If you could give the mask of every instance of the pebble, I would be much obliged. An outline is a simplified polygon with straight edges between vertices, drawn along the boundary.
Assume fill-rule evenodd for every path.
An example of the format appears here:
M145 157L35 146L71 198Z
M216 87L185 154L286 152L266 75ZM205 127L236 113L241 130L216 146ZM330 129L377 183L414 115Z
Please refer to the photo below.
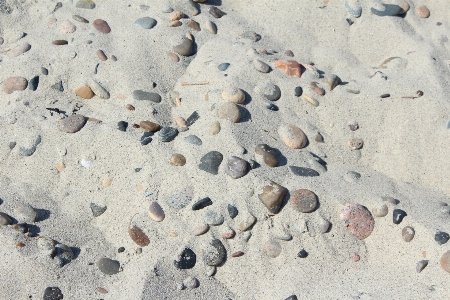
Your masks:
M318 107L320 103L315 99L314 98L309 96L305 94L302 94L302 98L307 102L315 107Z
M279 110L278 106L277 106L273 104L269 104L265 107L268 109L272 111L277 111Z
M200 163L198 166L200 170L202 170L214 175L217 175L219 167L223 159L223 155L219 152L215 151L212 151L207 153L201 158Z
M98 49L96 53L98 54L97 55L101 61L106 61L108 59L105 53L104 52L104 51L99 49L99 51Z
M235 235L235 231L233 229L229 228L230 231L223 233L222 234L222 238L227 239L232 239Z
M92 79L89 83L89 87L91 88L94 93L94 94L103 99L109 99L110 97L110 95L108 91L96 81Z
M402 10L400 6L391 4L385 4L381 3L380 6L381 4L380 9L382 5L384 9L380 10L376 9L372 7L371 10L372 13L378 16L394 16L398 15L401 11Z
M164 7L162 10L163 13L170 13L174 11L171 7Z
M218 8L214 6L210 6L212 7L209 7L208 11L212 16L216 18L220 18L226 14Z
M240 257L244 255L244 252L240 251L237 251L231 254L233 255L230 256L235 257Z
M301 249L297 255L299 258L306 258L308 255L308 253L303 249Z
M226 250L224 246L221 241L217 239L214 239L209 242L209 246L207 248L203 257L203 260L207 266L217 266L221 264L226 258Z
M187 24L187 26L191 28L196 31L201 31L201 28L199 23L193 20L190 20Z
M23 44L18 45L14 47L10 50L8 52L9 57L16 57L30 50L31 49L31 45L27 43L23 43Z
M316 171L312 169L303 167L289 166L289 168L294 175L305 177L313 177L318 176L321 174Z
M373 214L377 217L385 217L388 213L388 208L386 204L384 204L380 207L382 208L375 208L372 210Z
M232 86L229 86L223 90L221 94L222 98L225 100L233 102L233 103L240 104L244 103L245 99L245 95L243 91L240 89L236 87Z
M270 212L275 214L279 212L282 203L285 196L287 192L286 188L272 181L269 183L270 184L263 187L261 194L258 194L259 199L261 200L263 204L267 207Z
M360 256L358 254L354 254L354 256L352 258L353 261L356 262L360 261Z
M443 270L449 273L450 273L450 249L449 251L445 252L442 256L440 260L440 264Z
M62 81L59 81L57 82L53 85L50 87L61 92L64 92L64 89Z
M379 97L382 98L386 98L390 97L390 94L383 94Z
M275 67L276 67L282 70L289 76L297 77L300 78L302 74L301 71L301 66L297 61L293 60L276 60L274 63Z
M46 67L41 67L41 73L44 75L48 75L48 69L44 68Z
M362 12L362 8L358 0L345 0L345 6L347 11L354 17L358 18L361 16Z
M1 88L5 93L10 94L16 91L22 91L26 89L28 85L28 80L22 77L10 77L6 79L1 83Z
M59 300L64 298L62 291L57 287L47 287L44 292L43 299L44 300Z
M239 228L241 231L245 231L251 228L256 221L256 217L251 214L250 212L246 212L242 217L242 220L239 224Z
M278 242L274 241L271 241L264 243L262 247L263 252L269 257L274 258L278 257L281 253L282 250L281 246Z
M12 221L10 217L6 214L2 212L0 212L0 225L4 226L9 225L13 224L12 223Z
M165 214L162 208L159 204L158 202L152 202L149 208L148 212L150 217L153 221L160 222L164 220L165 216Z
M38 217L38 214L34 208L29 204L25 204L16 208L15 212L16 214L16 219L21 223L32 223L36 221Z
M95 217L97 217L101 215L107 210L107 206L100 206L94 203L90 203L90 207L93 215Z
M193 0L188 0L187 3L187 9L191 15L195 16L199 14L200 14L200 8L199 10L198 5L195 4Z
M197 278L190 276L183 280L183 284L186 288L193 289L198 287L199 286L199 282Z
M30 143L25 146L21 146L19 149L19 153L24 156L31 156L35 152L37 147L41 142L41 137L40 135L36 135L33 140L29 142Z
M213 203L209 197L204 197L206 198L201 199L195 203L192 207L192 210L199 210L204 208L213 204Z
M296 295L292 295L287 298L283 300L298 300L297 296Z
M169 23L169 27L178 27L182 25L182 22L178 20L174 20L176 21L173 21Z
M86 86L80 86L75 89L75 93L76 95L85 99L91 99L94 95L94 93L90 87Z
M156 123L149 121L141 121L139 124L141 128L148 132L155 132L159 130L160 129L160 125Z
M143 231L142 229L136 226L132 226L134 227L128 229L128 232L131 239L139 246L144 247L149 245L150 241L148 237Z
M301 87L300 86L296 86L298 87L295 87L294 91L294 95L297 97L300 97L302 95L303 91Z
M197 111L195 111L187 118L186 125L186 126L190 126L194 124L200 117L200 116Z
M149 92L141 90L134 90L132 94L134 100L146 100L150 101L154 103L160 103L162 99L160 95L156 93L152 92Z
M32 91L36 91L39 84L39 76L36 76L32 78L28 83L28 88Z
M179 61L179 57L174 53L170 52L167 52L167 54L169 57L173 62L177 62Z
M208 225L217 226L222 224L224 220L224 217L219 213L213 210L208 210L204 215L204 220Z
M118 130L123 131L121 132L126 132L126 130L128 126L128 122L124 121L119 121L117 124Z
M222 71L226 71L230 65L230 63L221 63L218 67L219 70Z
M59 121L59 129L64 132L69 133L74 133L79 131L83 128L86 123L87 119L86 117L82 115L75 114L70 116Z
M368 237L373 231L375 222L369 210L365 207L357 203L350 203L352 204L347 204L341 209L340 219L344 222L344 226L348 228L352 234L356 236L358 239L362 240Z
M214 121L211 123L210 130L210 135L215 135L219 133L221 129L221 127L219 121Z
M255 152L257 155L261 155L263 156L263 160L265 164L271 167L277 167L278 165L278 158L275 152L271 147L266 144L258 144L255 148Z
M290 57L294 57L294 53L290 50L286 50L284 53L285 55Z
M399 4L399 5L401 9L401 12L400 10L399 15L406 13L409 9L410 7L408 3L409 2L407 2L404 0L403 0L401 4Z
M185 119L183 117L179 116L178 115L175 119L175 123L176 123L178 127L186 127L186 123L187 124Z
M310 88L317 94L321 96L323 96L325 94L325 90L324 89L319 87L317 82L311 82L310 84Z
M280 99L281 95L281 91L278 85L276 85L269 81L263 83L255 88L255 91L262 94L267 100L272 101L276 101Z
M87 9L91 9L95 8L96 5L95 4L92 0L78 0L76 4L76 7L79 8Z
M4 44L4 38L2 37L0 37L0 46Z
M174 21L179 20L186 17L184 13L180 11L175 11L170 15L169 19L170 21Z
M327 233L330 228L331 224L329 221L321 218L319 222L319 225L318 226L321 233Z
M214 266L206 266L206 275L209 277L213 276L216 272L216 267Z
M307 213L311 212L315 210L318 204L318 202L317 195L311 191L304 189L299 189L291 194L291 202L294 209L298 211L303 213Z
M187 38L188 37L182 37L181 42L180 44L173 46L173 51L179 55L188 56L191 54L193 47L193 42L192 40Z
M416 272L419 273L427 266L429 261L427 260L422 260L418 262L416 266Z
M88 23L90 22L86 19L78 15L73 15L72 18L76 21L83 23Z
M60 27L60 32L63 34L68 34L72 33L76 31L76 26L68 20L64 20L66 21L61 22Z
M193 229L192 234L196 236L199 236L205 234L209 229L209 225L207 224L203 225L197 227Z
M186 158L181 154L173 154L170 159L170 164L174 166L184 166L186 163Z
M99 288L96 288L96 292L97 292L101 294L106 294L109 292L107 290L101 287L97 287Z
M97 19L95 20L94 20L92 24L93 24L94 28L98 30L100 32L104 34L106 34L110 33L111 29L107 22L101 19Z
M254 59L253 61L253 65L256 70L262 73L266 73L270 72L270 66L264 62L258 59Z
M56 40L52 41L52 44L57 45L67 45L68 43L68 41L66 40Z
M176 194L174 194L168 197L167 201L169 206L173 208L178 210L183 208L187 206L192 200L194 196L194 187L190 186L188 186Z
M26 233L29 232L29 228L27 224L26 223L22 223L20 224L15 224L13 225L13 229L17 231L22 233Z
M239 36L242 38L252 40L250 41L256 42L260 40L261 38L261 36L255 32L251 31L245 31Z
M232 157L229 157L224 169L227 174L234 179L237 179L242 177L247 174L248 169L247 167L248 163L244 160L240 158L235 156L230 156Z
M196 263L196 254L189 248L185 247L179 253L174 261L174 266L179 269L190 269L194 267Z
M281 125L278 130L278 133L285 144L289 147L293 149L299 149L303 148L307 145L308 141L308 140L305 134L302 130L295 126L290 124L286 124L288 125Z
M329 91L331 91L338 85L342 83L341 79L336 75L332 74L327 74L326 76L325 74L323 81L327 87Z
M144 146L148 144L152 141L152 138L151 137L153 133L149 132L144 132L140 139L141 145Z
M167 126L163 127L162 127L160 131L158 133L158 139L163 142L169 142L173 140L178 134L178 130L175 128Z
M231 102L226 102L222 104L221 104L219 108L217 110L217 115L219 118L227 120L233 123L237 123L240 119L241 115L239 107L235 104Z
M447 243L450 238L449 234L445 232L439 231L437 231L434 238L436 242L440 245Z
M428 8L426 6L422 5L416 7L416 13L418 17L423 18L428 18L430 16L430 12Z
M185 136L185 141L188 143L196 145L202 145L202 140L198 137L195 135L190 135L186 137Z
M400 224L405 216L407 216L407 213L404 211L400 209L394 209L393 214L393 223L396 224Z
M213 34L217 34L217 27L215 23L209 20L207 21L206 22L204 26L205 26L205 27L209 32Z
M346 181L350 183L355 183L359 181L361 177L361 174L358 173L353 171L348 171L343 177L345 181Z
M98 267L101 272L107 275L113 275L119 273L120 269L120 265L119 261L114 260L107 258L101 258L96 262L96 266Z
M140 26L144 29L150 29L156 26L157 22L156 20L150 17L143 17L136 20L135 23Z
M230 217L230 218L234 219L238 214L238 211L236 207L230 204L227 205L227 210Z
M60 267L64 266L65 264L69 263L73 260L75 256L71 248L68 246L64 244L57 244L55 248L56 251L55 251L54 255L60 258L61 263Z
M353 131L357 131L355 130L359 129L359 124L355 122L356 123L350 124L348 125L350 130Z

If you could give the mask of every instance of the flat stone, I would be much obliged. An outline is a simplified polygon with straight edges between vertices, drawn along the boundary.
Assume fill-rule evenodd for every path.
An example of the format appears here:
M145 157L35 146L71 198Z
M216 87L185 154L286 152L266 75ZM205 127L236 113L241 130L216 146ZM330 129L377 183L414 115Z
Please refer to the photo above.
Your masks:
M213 203L209 197L204 197L206 198L201 199L195 203L192 207L192 210L199 210L204 208L213 204Z
M416 266L416 272L419 273L427 266L429 261L427 260L422 260L418 262Z
M94 94L103 99L109 99L110 97L110 95L108 91L101 85L96 81L92 79L89 83L89 87L91 88L94 93Z
M128 229L128 232L130 237L138 246L143 247L148 246L150 242L150 241L146 233L140 228L136 226L132 226L134 227Z
M28 84L28 80L22 77L10 77L6 79L1 83L1 88L5 93L10 94L16 91L22 91L26 89Z
M191 28L196 31L201 31L201 28L199 23L193 20L190 20L187 24L187 26Z
M239 36L242 38L252 40L250 41L256 42L260 40L261 38L261 36L255 32L251 31L245 31Z
M213 34L217 34L217 27L215 23L209 20L207 22L206 20L204 27L205 25L205 27L209 32Z
M186 5L187 7L187 9L191 15L195 16L199 14L200 14L200 10L197 4L192 0L188 0Z
M221 71L226 71L230 65L230 63L221 63L220 65L219 63L218 69Z
M135 23L140 26L144 29L150 29L156 26L157 22L156 20L150 17L143 17L136 20Z
M426 6L422 5L418 6L417 6L415 10L418 17L423 18L428 18L430 16L430 12L428 8Z
M95 8L96 5L95 4L92 0L79 0L78 2L77 0L76 7L79 8L87 9L91 9Z
M148 212L150 217L153 221L160 222L164 220L165 216L165 214L162 208L159 204L158 202L152 202L149 208Z
M196 263L196 256L195 252L191 250L192 249L186 247L182 249L174 261L174 266L178 269L190 269L194 267Z
M363 140L358 138L353 138L348 141L348 146L353 150L357 150L362 148L364 144Z
M238 214L238 211L236 207L230 204L227 205L227 210L230 217L230 218L234 219Z
M81 23L88 23L90 22L86 19L78 15L73 15L72 18L76 21L80 22Z
M149 121L141 121L139 124L141 128L148 132L155 132L159 130L160 129L160 125L156 123Z
M436 242L440 245L447 243L450 238L449 234L445 232L440 231L436 232L436 233L434 238Z
M280 243L274 241L270 241L263 244L262 247L263 252L269 257L271 258L275 258L279 256L281 253L282 249Z
M62 291L57 287L47 287L44 292L43 299L44 300L60 300L64 298Z
M361 16L362 12L362 8L358 0L345 0L345 7L346 9L353 17L358 18Z
M9 225L13 224L12 223L12 221L10 217L6 214L2 212L0 212L0 225L4 226Z
M440 260L440 264L443 270L449 273L450 273L450 249L449 251L445 252L442 256Z
M400 209L394 209L393 212L393 223L396 224L400 224L405 216L407 216L407 213L404 211Z
M289 147L293 149L299 149L303 148L307 145L308 141L308 140L305 134L302 130L295 126L290 124L285 124L287 125L281 125L278 130L278 133L285 144Z
M80 86L75 89L75 93L76 95L85 99L91 99L94 95L94 93L90 87L86 86Z
M357 203L353 203L349 204L346 204L342 209L340 216L340 218L343 222L345 227L347 227L353 235L355 235L358 239L362 240L368 237L373 231L375 222L369 210L365 207Z
M173 46L173 51L179 55L188 56L191 54L193 47L193 41L189 39L186 37L182 37L181 41L182 42L177 45Z
M227 163L224 168L225 172L226 173L231 177L234 179L237 179L242 177L247 174L248 169L247 167L248 163L244 160L240 158L235 156L231 156L230 158L229 156Z
M29 204L25 204L16 208L15 212L16 214L15 216L17 220L21 223L32 223L36 221L38 217L38 214L34 208Z
M119 273L120 269L120 265L119 261L114 260L107 258L102 258L96 262L96 266L98 267L101 272L107 275L113 275Z
M217 110L217 115L219 118L227 120L233 123L237 123L240 119L241 115L239 108L237 105L231 102L226 102L222 104L221 104L219 108Z
M39 83L39 76L36 76L32 78L28 83L28 88L32 91L36 91L38 87Z
M63 119L59 121L59 129L64 132L69 133L74 133L79 131L83 128L86 123L87 119L85 116L75 114Z
M146 100L150 101L154 103L160 103L162 98L161 97L159 94L153 92L149 92L141 90L134 90L132 94L133 95L133 99L138 100Z
M276 67L282 70L289 76L296 77L300 78L302 74L301 71L301 66L297 61L293 60L276 60L274 63L275 67Z
M188 186L176 194L174 194L168 197L167 201L169 206L173 208L178 210L183 208L187 206L192 200L194 196L194 187L190 186Z
M41 67L41 73L44 75L48 75L48 69L44 68L46 67Z
M123 132L126 132L126 130L128 126L128 122L124 121L119 121L117 124L118 131L119 130Z
M170 159L170 164L174 166L184 166L186 163L186 159L183 155L179 154L173 154Z
M220 18L226 14L218 8L214 6L210 6L212 7L209 7L208 11L212 16L216 18Z
M149 144L152 140L151 136L154 134L151 132L144 132L140 139L141 145L143 145L144 146Z
M186 122L186 126L190 126L194 124L200 117L200 114L199 116L198 111L194 111L187 119Z
M207 224L206 224L196 227L192 230L192 234L196 236L199 236L205 234L209 229L209 225Z
M104 213L107 209L107 206L100 206L94 203L90 203L90 206L92 213L94 217L98 217Z
M100 32L104 34L107 34L111 32L111 29L107 22L101 19L97 19L95 20L94 20L92 24L93 24L94 28L98 30Z
M225 100L233 102L233 103L240 104L244 103L245 99L245 95L243 91L240 89L236 87L232 86L229 86L223 90L221 94L222 98Z
M207 153L201 158L200 163L198 166L200 170L202 170L214 175L217 175L219 167L223 159L223 155L219 152L215 151L212 151Z
M221 241L217 239L212 239L214 240L210 241L208 246L204 254L203 259L206 265L211 266L217 266L223 263L226 258L226 250L224 246Z
M160 131L158 133L158 139L162 142L169 142L173 140L178 134L178 130L177 129L172 127L166 126L167 127L162 127Z
M218 121L213 121L210 126L210 135L215 135L219 133L221 129L220 122Z
M269 183L270 184L263 187L261 194L258 194L259 199L261 200L263 204L267 207L270 212L275 214L279 212L282 203L285 196L287 192L287 189L280 185L272 181Z
M27 43L23 43L23 44L18 45L14 47L10 50L8 52L9 57L16 57L30 50L31 49L31 45Z
M185 141L188 143L200 146L201 144L202 146L202 140L198 137L195 135L187 135L189 136L185 137Z
M398 5L390 4L386 4L380 3L381 6L383 6L383 9L378 10L378 9L372 7L371 10L372 13L378 16L394 16L398 15L401 11L402 10L400 6Z
M338 85L342 83L341 79L336 75L332 74L326 74L323 79L324 84L326 85L329 91L331 91Z
M318 176L321 174L316 171L312 169L303 167L289 166L289 168L294 175L305 177L313 177Z
M53 43L52 44L59 46L62 45L67 45L68 43L68 41L66 40L55 40L51 42Z
M262 61L258 59L254 59L253 61L253 65L256 70L262 73L266 73L270 72L271 69L269 65Z
M317 195L311 191L305 189L301 189L292 193L290 198L291 198L292 207L296 210L303 213L308 213L313 211L317 208L318 202Z
M204 215L204 220L208 225L217 226L222 224L224 220L223 216L219 213L213 210L208 210Z

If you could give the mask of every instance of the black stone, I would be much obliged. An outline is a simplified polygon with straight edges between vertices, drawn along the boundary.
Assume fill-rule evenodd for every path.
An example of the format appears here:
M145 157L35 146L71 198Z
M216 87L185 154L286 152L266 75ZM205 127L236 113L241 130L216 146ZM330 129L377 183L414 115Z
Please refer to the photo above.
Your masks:
M186 126L190 126L196 122L200 117L197 111L195 111L187 118L186 122Z
M296 86L294 92L295 96L299 97L301 96L303 91L301 87L300 86Z
M144 133L141 138L140 141L141 141L141 145L145 146L145 145L149 144L152 140L151 136L154 134L151 132L144 132ZM136 172L138 172L137 170Z
M354 22L349 18L346 19L346 20L350 26L354 24Z
M185 248L181 254L178 258L178 260L174 260L174 264L176 268L181 269L189 269L194 267L196 263L196 254L189 248Z
M57 287L47 287L44 292L43 300L58 300L63 299L63 295L61 290Z
M383 98L387 98L390 97L390 94L383 94L379 97Z
M258 163L255 161L251 159L249 159L249 164L252 170L253 169L254 169L258 167Z
M41 73L45 75L48 75L48 69L47 69L43 67L41 67Z
M223 159L223 155L219 152L215 151L212 151L207 153L201 158L200 163L198 166L200 170L202 170L214 175L217 175L219 167Z
M238 211L236 207L230 204L228 204L227 209L230 217L233 219L238 215Z
M206 197L198 201L192 206L192 210L199 210L204 208L213 204L213 203L209 197Z
M39 76L36 76L34 77L29 81L28 86L31 91L35 91L37 89L39 82Z
M135 172L140 172L142 169L143 168L135 168Z
M121 253L125 251L125 248L123 247L121 247L118 249L118 253Z
M316 171L312 169L308 168L292 166L289 166L290 169L292 173L293 173L296 175L306 177L313 177L321 175Z
M371 8L371 12L376 15L379 16L394 16L398 15L401 10L401 8L399 5L387 4L381 4L384 6L384 10L382 11L377 10L373 8Z
M117 125L119 130L125 132L128 126L128 122L124 121L119 121Z
M303 249L301 249L299 253L296 255L301 258L306 258L308 255L308 253Z
M435 241L439 244L441 245L447 243L447 242L450 238L449 234L445 232L439 231L435 234Z
M279 109L277 106L273 104L270 104L265 107L268 109L274 111L278 111Z
M407 216L407 213L404 211L400 209L394 209L393 214L393 220L394 224L400 224L405 216Z
M208 10L211 15L216 18L220 18L226 14L218 8L214 6L211 6Z
M292 295L287 298L284 300L298 300L297 296L296 295Z

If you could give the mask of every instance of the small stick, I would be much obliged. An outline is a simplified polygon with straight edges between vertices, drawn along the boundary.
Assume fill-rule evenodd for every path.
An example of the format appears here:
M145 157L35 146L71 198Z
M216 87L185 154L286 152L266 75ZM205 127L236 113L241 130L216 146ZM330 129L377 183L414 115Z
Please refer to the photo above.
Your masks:
M206 81L204 82L195 83L183 82L181 84L182 86L186 86L197 85L207 85L211 83Z

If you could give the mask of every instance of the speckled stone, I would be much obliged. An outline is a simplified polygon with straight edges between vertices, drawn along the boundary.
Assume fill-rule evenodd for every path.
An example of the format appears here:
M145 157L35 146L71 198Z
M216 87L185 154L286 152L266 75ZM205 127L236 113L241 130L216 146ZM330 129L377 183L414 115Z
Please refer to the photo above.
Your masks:
M262 202L268 209L270 212L275 214L279 212L282 203L285 196L287 192L286 188L272 181L269 183L270 184L263 187L261 194L257 195Z
M410 242L414 237L415 233L415 231L412 227L408 226L407 226L403 228L402 233L402 237L406 242Z
M100 206L94 203L90 203L90 206L92 213L94 217L98 217L104 213L107 209L107 206Z
M150 217L153 221L160 222L164 220L165 216L164 210L162 208L159 204L160 203L153 201L149 207L148 212Z
M179 193L171 195L167 200L169 206L175 209L181 209L187 206L192 200L194 196L194 187L190 186L188 186L179 192Z
M81 115L72 115L59 121L59 129L64 132L69 133L74 133L80 131L84 126L86 124L87 118Z
M446 244L450 238L449 234L445 232L439 231L437 231L434 238L436 242L440 245Z
M181 250L174 261L174 266L179 269L190 269L194 267L196 263L196 256L195 252L191 250L192 249L186 247Z
M150 29L156 26L157 22L156 20L150 17L143 17L136 20L135 23L140 26L144 29Z
M228 86L222 91L221 95L224 100L230 101L237 104L242 104L245 100L245 96L244 92L240 89L236 87L232 86Z
M12 223L12 221L10 217L6 214L2 212L0 212L0 225L3 226L11 225Z
M284 124L286 125L281 125L278 130L278 134L279 134L283 142L289 147L293 149L299 149L303 148L307 145L308 141L308 140L304 132L299 128L293 125L289 124Z
M212 151L207 153L201 158L200 162L199 166L198 164L199 169L214 175L217 175L219 167L223 159L223 155L219 152L215 151Z
M224 246L221 241L217 239L214 239L210 241L208 246L204 254L203 259L206 265L211 266L217 266L223 263L226 258L226 250Z
M149 92L141 90L134 90L132 94L134 100L146 100L150 101L154 103L160 103L162 99L160 95L156 93L152 92Z
M204 220L208 225L217 226L222 224L224 220L223 216L219 213L213 210L208 210L210 211L205 212L204 216Z
M282 249L280 243L279 243L275 241L270 241L263 244L262 247L263 252L269 257L271 258L275 258L279 256L281 253Z
M89 85L89 86L95 94L96 95L101 98L104 99L108 99L110 98L110 94L101 84L94 80L90 80Z
M248 164L246 161L240 158L235 156L230 156L232 157L229 157L227 162L224 168L226 174L235 179L241 178L242 177L247 174L248 168L247 169Z
M119 261L117 261L107 258L102 258L96 262L96 266L98 267L101 272L107 275L113 275L119 273L120 269L120 265Z
M187 278L183 280L183 286L189 289L193 289L198 287L199 286L199 282L197 278L190 276L187 277Z
M201 144L202 146L202 140L198 137L195 135L190 135L186 137L184 138L186 139L184 139L187 143L200 146Z
M255 91L262 94L267 100L272 101L276 101L280 99L281 95L281 91L278 85L276 85L273 83L269 81L265 82L261 83L263 84L256 86Z
M239 108L237 105L231 102L226 102L222 104L221 104L219 108L217 110L217 115L220 119L224 119L232 122L233 123L238 123L241 116L241 114Z
M91 9L95 8L96 5L95 4L92 0L78 0L76 4L76 7L79 8L87 9Z
M396 224L400 224L405 216L407 216L407 213L404 211L400 209L394 209L393 212L393 223Z
M278 165L278 158L275 152L271 147L266 144L258 144L255 148L255 153L258 155L262 155L264 163L270 167L277 167Z
M60 300L64 298L62 291L57 287L47 287L44 292L43 299L44 300Z
M316 194L311 191L304 189L299 189L301 190L294 191L291 195L291 203L293 208L298 211L304 213L309 213L315 210L318 204L318 200Z
M361 16L362 12L362 8L359 2L358 1L350 0L345 0L345 7L346 9L353 17L358 18Z
M350 204L346 204L341 211L340 218L343 222L345 227L347 227L353 235L355 235L358 239L362 240L368 237L373 231L375 222L369 210L365 207L357 203L352 203Z

